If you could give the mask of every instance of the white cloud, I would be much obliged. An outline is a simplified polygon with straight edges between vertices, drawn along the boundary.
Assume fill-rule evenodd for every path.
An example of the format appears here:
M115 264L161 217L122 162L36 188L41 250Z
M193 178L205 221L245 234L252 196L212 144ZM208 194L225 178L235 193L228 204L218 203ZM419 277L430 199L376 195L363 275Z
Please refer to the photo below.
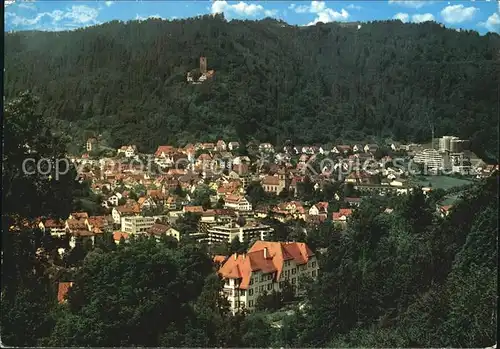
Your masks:
M81 24L93 22L96 22L96 18L98 17L99 13L97 9L84 5L73 5L72 10L64 14L64 18L71 19L75 23Z
M229 6L227 2L222 0L223 1L215 1L213 2L211 7L211 11L213 14L218 13L222 13L226 11L227 6Z
M426 1L408 0L389 0L389 4L392 4L406 7L418 9L426 5L432 4L434 2L432 1Z
M254 17L260 15L264 15L269 17L277 15L278 10L266 10L262 5L258 4L249 4L242 1L236 4L230 4L224 0L217 0L212 3L211 8L212 14L218 13L235 14L239 16L247 16Z
M105 1L105 5L108 7L109 7L114 4L114 1Z
M427 13L423 14L416 14L412 16L412 22L420 23L428 21L434 21L435 18L434 17L431 13Z
M478 25L487 29L488 31L493 32L500 33L500 15L496 12L489 16L486 22L482 22L478 23Z
M100 12L95 8L90 7L86 5L73 5L64 11L60 10L54 10L50 12L45 12L39 13L34 17L25 17L13 14L7 17L10 19L10 24L14 26L37 26L33 29L39 29L56 30L56 28L61 28L61 26L78 26L98 24L97 18ZM40 22L45 18L49 18L51 23L42 25Z
M362 9L362 7L357 5L351 4L347 6L347 9L360 10Z
M265 10L264 13L265 16L268 17L273 17L277 15L278 14L278 10Z
M294 6L295 13L312 13L316 14L316 18L311 22L306 25L314 25L319 22L327 23L335 21L343 21L349 19L349 14L344 8L339 12L327 7L324 1L311 1L310 6L306 5Z
M398 13L393 16L393 19L400 20L404 23L408 22L409 20L409 14L407 13Z
M13 0L4 0L4 6L6 7L16 2Z
M301 5L296 7L295 8L295 12L298 13L304 13L309 12L310 8L309 6L305 5Z
M325 2L323 1L312 1L311 4L310 8L310 12L317 13L318 13L325 10L326 8Z
M451 24L458 23L463 23L461 22L472 20L476 13L479 12L479 9L475 7L466 7L462 4L458 4L456 5L451 5L446 7L441 11L441 15L444 21Z
M36 10L36 6L35 6L34 2L29 2L25 1L18 4L19 9L20 8L22 8L35 11Z
M326 9L318 13L317 16L312 22L308 23L308 25L313 25L319 22L327 23L335 21L340 21L347 20L349 16L349 13L344 9L342 9L340 13L332 9L328 8L326 8Z
M293 4L289 5L288 9L293 10L294 9L296 5L292 3Z

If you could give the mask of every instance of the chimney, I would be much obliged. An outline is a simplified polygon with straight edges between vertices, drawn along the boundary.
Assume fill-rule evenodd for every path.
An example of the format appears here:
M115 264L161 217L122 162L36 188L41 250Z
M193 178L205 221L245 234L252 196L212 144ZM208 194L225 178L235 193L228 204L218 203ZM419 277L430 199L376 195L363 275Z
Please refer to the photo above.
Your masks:
M244 261L246 257L246 253L243 253L242 258Z
M238 256L236 252L234 255L234 260L236 261L237 260L237 256Z
M267 259L268 257L268 248L266 247L264 247L264 259Z

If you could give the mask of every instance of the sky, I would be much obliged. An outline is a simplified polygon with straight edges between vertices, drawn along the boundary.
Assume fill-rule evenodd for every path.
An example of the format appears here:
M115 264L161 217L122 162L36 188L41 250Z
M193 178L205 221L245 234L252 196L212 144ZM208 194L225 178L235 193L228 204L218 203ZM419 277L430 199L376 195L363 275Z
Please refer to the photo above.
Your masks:
M168 20L173 20L213 13L224 13L226 19L261 19L267 17L272 17L283 20L292 25L313 25L319 21L324 22L342 21L347 22L398 19L404 22L416 22L435 21L444 25L448 28L475 30L482 34L489 32L500 33L500 2L492 0L442 1L373 0L369 1L307 1L303 0L287 1L201 1L92 1L4 0L5 10L5 31L36 30L53 31L70 30L83 27L96 25L113 20L127 21L132 20L143 20L153 17Z

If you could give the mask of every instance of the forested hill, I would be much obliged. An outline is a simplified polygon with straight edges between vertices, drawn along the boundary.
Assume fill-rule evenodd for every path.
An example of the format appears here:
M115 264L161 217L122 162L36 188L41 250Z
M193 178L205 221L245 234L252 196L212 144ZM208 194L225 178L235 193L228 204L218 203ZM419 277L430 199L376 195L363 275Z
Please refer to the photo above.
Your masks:
M218 15L172 21L152 19L146 21L114 22L70 32L18 32L5 34L5 92L8 100L21 90L30 89L41 98L45 114L61 119L76 142L81 142L90 131L101 134L112 147L135 142L142 151L150 151L160 144L175 142L182 143L219 138L253 138L274 142L289 138L297 142L324 143L377 137L413 141L430 139L430 120L434 122L436 135L453 134L486 142L497 139L500 36L496 34L481 36L476 32L449 30L436 23L404 24L399 21L365 23L360 28L332 23L306 27L289 26L285 23L269 19L258 21L228 21ZM199 58L202 54L208 58L208 68L216 71L214 80L201 85L186 84L186 73L199 66Z

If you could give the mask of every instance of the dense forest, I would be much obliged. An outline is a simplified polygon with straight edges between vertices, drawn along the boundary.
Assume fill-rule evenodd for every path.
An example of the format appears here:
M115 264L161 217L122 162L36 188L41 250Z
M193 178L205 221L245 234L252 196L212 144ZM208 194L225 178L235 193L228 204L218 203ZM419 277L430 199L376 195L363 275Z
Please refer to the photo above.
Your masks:
M250 138L277 143L289 138L299 143L323 143L386 138L403 141L428 141L432 124L437 136L450 134L473 139L473 146L495 153L497 148L499 67L500 36L492 33L482 36L473 31L454 31L433 22L406 25L399 21L366 22L360 27L333 23L304 27L292 26L269 18L259 21L227 21L220 15L171 21L152 19L146 21L114 22L70 32L14 32L5 35L5 92L8 101L20 91L31 89L41 98L41 110L45 116L56 118L73 138L73 146L80 145L89 134L98 134L111 147L134 143L143 151L152 151L158 144L214 140L220 137L245 141ZM186 83L186 73L199 67L199 56L207 56L208 69L215 69L215 77L200 86Z
M275 326L276 305L283 299L265 296L258 299L258 312L232 314L221 293L222 282L216 274L206 247L189 239L176 240L139 238L116 246L111 236L107 234L94 245L80 244L61 258L56 250L61 242L24 223L39 216L66 217L75 207L74 192L81 189L73 173L64 174L57 182L48 174L21 175L21 167L25 158L36 156L55 159L65 152L65 138L56 132L53 120L37 113L37 101L29 94L24 93L7 105L5 112L5 129L2 226L2 281L0 326L3 344L11 346L53 346L276 347L484 347L496 342L497 311L498 225L498 173L464 189L449 215L444 217L436 212L436 206L444 191L425 196L419 189L410 195L366 198L353 215L346 231L340 231L328 221L307 231L300 239L306 241L318 253L320 268L319 280L304 284L303 306L282 317L281 327ZM302 222L293 222L282 227L276 237L279 241L299 239L293 229ZM66 304L57 303L57 284L61 281L73 281Z

